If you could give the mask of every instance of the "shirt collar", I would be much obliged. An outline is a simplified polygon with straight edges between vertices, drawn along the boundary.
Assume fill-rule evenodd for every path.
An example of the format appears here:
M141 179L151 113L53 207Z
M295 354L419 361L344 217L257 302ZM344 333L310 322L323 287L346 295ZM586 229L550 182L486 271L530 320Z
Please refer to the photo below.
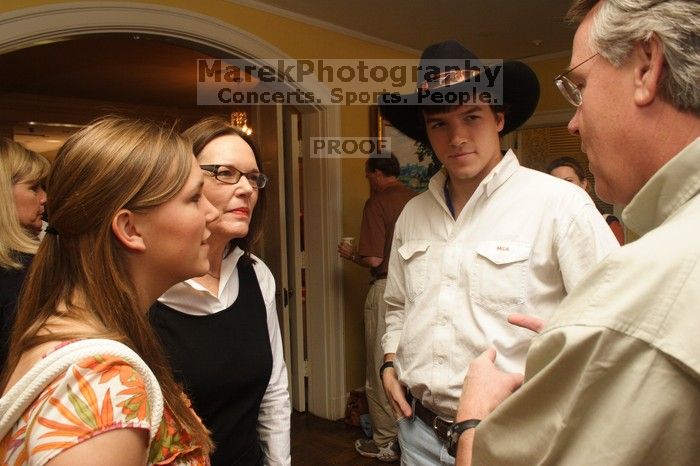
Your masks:
M488 198L515 173L520 166L517 157L510 148L500 161L482 181L473 196L476 196L483 191ZM445 169L443 168L431 178L428 189L439 202L449 211L449 209L445 201L444 189L447 176Z
M510 148L503 157L502 159L481 182L479 186L484 186L486 196L489 197L515 173L520 166L516 155Z
M221 290L223 290L233 274L235 270L238 261L244 253L240 248L236 247L232 252L223 258L220 270L219 287L219 297L221 294ZM189 279L183 282L186 285L196 290L208 292L208 290L194 279Z
M698 158L700 158L700 138L697 138L664 165L651 178L634 197L630 203L623 211L623 221L627 227L641 235L659 226L685 203L700 193L700 172L698 168Z

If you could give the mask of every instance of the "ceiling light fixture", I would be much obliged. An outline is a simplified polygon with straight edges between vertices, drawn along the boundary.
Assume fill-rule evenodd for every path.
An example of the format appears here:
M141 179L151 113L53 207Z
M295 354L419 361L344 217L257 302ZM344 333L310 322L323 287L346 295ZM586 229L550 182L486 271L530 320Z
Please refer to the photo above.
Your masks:
M247 113L243 111L237 111L231 113L231 125L239 129L247 135L251 135L253 133L253 129L247 126Z

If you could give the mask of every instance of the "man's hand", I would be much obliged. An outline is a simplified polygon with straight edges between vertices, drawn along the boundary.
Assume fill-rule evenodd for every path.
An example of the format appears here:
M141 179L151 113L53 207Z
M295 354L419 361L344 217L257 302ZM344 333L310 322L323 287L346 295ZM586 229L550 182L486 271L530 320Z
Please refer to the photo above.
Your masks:
M343 258L354 262L353 257L355 253L354 247L347 242L343 241L338 244L337 249L339 255Z
M503 372L497 368L494 363L496 356L495 348L491 348L483 353L471 362L468 373L465 378L456 418L457 422L468 419L483 419L491 412L523 383L523 375Z
M395 369L392 367L387 367L382 374L382 383L386 396L390 403L396 419L398 420L403 418L412 416L412 410L406 398L406 388L399 382Z
M509 315L507 319L509 323L532 331L538 334L542 331L547 321L531 315L515 313Z
M456 422L472 419L482 420L491 412L523 383L523 376L519 374L506 373L498 369L494 364L496 352L494 348L490 348L470 363L468 374L465 378L457 412L455 419ZM472 450L474 435L474 429L469 429L461 435L459 440L456 461L456 466L471 466Z

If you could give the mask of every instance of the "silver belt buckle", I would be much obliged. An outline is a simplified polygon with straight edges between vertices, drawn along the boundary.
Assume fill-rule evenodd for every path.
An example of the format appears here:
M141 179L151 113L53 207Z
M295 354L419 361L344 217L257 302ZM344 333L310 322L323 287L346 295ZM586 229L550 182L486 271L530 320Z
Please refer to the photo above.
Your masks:
M447 425L449 429L449 427L455 422L453 420L442 417L443 416L436 415L432 423L432 427L435 431L439 433L438 429L437 422L440 421Z

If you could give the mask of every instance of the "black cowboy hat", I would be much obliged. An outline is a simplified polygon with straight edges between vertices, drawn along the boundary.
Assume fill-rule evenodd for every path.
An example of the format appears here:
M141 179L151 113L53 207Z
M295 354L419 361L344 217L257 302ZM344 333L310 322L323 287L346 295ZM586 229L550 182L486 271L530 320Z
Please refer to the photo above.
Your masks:
M485 92L488 98L503 108L505 122L500 134L504 135L518 128L532 115L539 100L540 88L537 77L529 66L519 61L506 61L498 65L485 65L470 51L454 40L450 40L428 46L421 56L418 71L416 93L408 94L387 93L380 96L378 104L381 115L400 131L415 140L428 143L421 107L427 105L447 105L455 103L470 103L468 99L473 98ZM490 86L488 76L500 75L502 86Z

